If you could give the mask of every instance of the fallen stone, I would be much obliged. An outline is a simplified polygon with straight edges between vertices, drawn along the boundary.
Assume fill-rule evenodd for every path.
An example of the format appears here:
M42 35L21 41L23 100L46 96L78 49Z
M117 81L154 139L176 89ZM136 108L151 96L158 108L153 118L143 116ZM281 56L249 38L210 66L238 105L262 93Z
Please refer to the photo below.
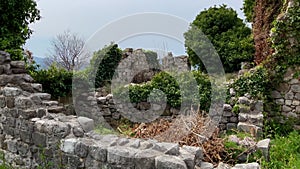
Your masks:
M231 169L260 169L260 165L259 164L254 162L255 163L241 164L237 164Z
M88 132L94 129L94 120L86 117L78 117L77 119L79 123L82 127L85 132Z

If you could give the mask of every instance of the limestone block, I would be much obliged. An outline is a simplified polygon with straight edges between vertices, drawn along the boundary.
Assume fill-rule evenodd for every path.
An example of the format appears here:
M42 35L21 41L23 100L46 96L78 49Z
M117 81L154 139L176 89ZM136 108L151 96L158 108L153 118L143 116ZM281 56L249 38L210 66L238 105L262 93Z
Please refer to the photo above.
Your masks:
M270 139L266 139L259 141L256 145L257 149L261 150L265 158L265 159L269 160L269 155L270 143Z
M246 97L239 97L238 102L240 104L249 105L250 103L249 99Z
M237 164L231 169L260 169L260 165L259 164L254 162L255 163L241 164Z
M61 150L66 153L73 154L74 154L75 150L75 145L78 141L78 140L74 138L71 138L67 139L60 141L62 142L61 146Z
M166 155L161 155L163 156L159 156L155 158L155 167L158 169L165 169L169 168L172 169L170 168L183 169L187 169L187 167L184 161L178 157L174 156Z
M275 99L279 99L282 98L281 94L277 91L272 91L271 93L271 97Z
M133 164L135 155L138 151L139 150L127 147L108 147L107 152L107 162L113 164L121 164L119 165Z
M154 169L155 167L155 157L158 156L163 155L162 153L154 150L148 149L144 150L142 150L138 151L134 157L134 160L135 168L140 169Z
M213 164L206 162L201 162L201 164L200 169L213 169L214 168Z
M86 117L78 117L77 119L79 123L82 127L85 132L88 132L94 129L94 120Z
M293 84L295 85L291 85L291 91L298 93L300 92L300 84Z
M159 151L166 153L164 154L175 155L179 155L179 144L173 143L169 143L164 142L160 143L157 143L158 147L159 147L158 150L155 146L154 150L155 149Z
M22 92L19 88L13 87L5 87L4 86L3 91L4 96L10 97L14 97L19 96Z

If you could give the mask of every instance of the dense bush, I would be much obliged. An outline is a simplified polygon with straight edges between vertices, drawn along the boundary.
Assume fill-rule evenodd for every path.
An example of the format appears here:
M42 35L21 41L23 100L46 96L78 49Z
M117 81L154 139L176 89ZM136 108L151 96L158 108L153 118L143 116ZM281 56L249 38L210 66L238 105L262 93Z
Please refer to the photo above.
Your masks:
M51 65L48 70L41 70L32 72L31 75L35 80L38 83L42 84L43 88L43 92L45 92L51 94L52 98L56 98L67 96L71 94L72 90L72 81L73 73L61 68L56 67L55 65Z
M129 90L129 97L130 101L134 103L145 102L149 96L151 92L155 89L157 89L163 92L167 98L167 102L171 107L178 108L181 106L182 101L183 97L185 103L191 103L200 104L200 108L207 111L210 105L211 99L211 84L208 76L203 74L198 71L191 71L193 72L188 72L177 75L172 76L172 75L166 72L161 72L154 76L151 81L143 84L137 85L131 85L126 87L122 87L112 92L120 98L127 100L128 96L126 96L127 93L123 91ZM199 93L195 93L196 90L199 90ZM184 86L181 90L180 86ZM191 80L192 77L195 81Z
M201 12L191 24L190 29L184 34L185 38L185 45L190 61L192 65L197 67L204 72L206 69L200 59L207 61L210 60L216 60L217 55L213 52L214 48L219 56L226 72L231 72L236 71L240 69L240 63L247 61L252 61L254 53L254 48L253 39L251 36L251 29L246 26L243 22L242 19L238 18L236 11L223 5L219 7L212 7L206 10ZM211 42L213 46L209 46ZM219 69L218 65L215 69ZM209 66L215 66L210 64Z
M246 94L247 93L251 95L253 97L255 97L259 99L263 99L270 95L269 94L269 93L271 89L270 87L271 87L268 70L265 68L261 66L257 66L257 67L249 72L247 72L242 76L236 79L232 85L231 85L235 90L238 96L242 96Z
M91 60L91 64L88 71L89 76L88 74L90 80L95 81L95 84L94 84L96 88L102 87L108 84L110 84L110 82L113 77L115 70L117 67L122 57L122 53L121 49L119 49L117 44L112 44L108 46L106 46L102 49L94 53L93 57Z

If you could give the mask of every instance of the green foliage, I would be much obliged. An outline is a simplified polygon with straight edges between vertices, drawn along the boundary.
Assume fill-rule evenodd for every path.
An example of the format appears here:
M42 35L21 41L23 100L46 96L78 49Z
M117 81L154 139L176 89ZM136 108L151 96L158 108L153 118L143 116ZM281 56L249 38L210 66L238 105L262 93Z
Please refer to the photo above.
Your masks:
M280 81L282 81L283 74L284 74L288 67L295 66L300 66L300 42L299 44L300 34L299 30L300 28L300 9L296 4L296 6L288 9L286 14L280 14L281 17L273 22L273 27L271 30L272 34L271 39L272 43L272 47L275 49L276 53L269 58L268 63L271 68L276 71L275 76ZM300 3L300 0L296 0L295 3Z
M207 75L203 74L198 71L194 71L190 72L184 73L172 76L172 75L166 72L161 72L155 75L150 82L139 85L131 85L127 87L129 88L121 87L113 92L125 101L129 101L133 103L146 102L151 92L155 91L154 89L160 90L164 93L167 98L167 103L172 107L176 108L180 107L183 99L185 103L191 103L200 104L200 109L208 111L210 105L211 99L211 85L210 80ZM126 89L129 90L129 99L131 100L126 100L127 96L126 95ZM199 93L195 93L196 90L199 90ZM184 88L180 88L181 85ZM195 79L194 81L190 79Z
M105 127L101 124L100 124L96 126L94 130L96 133L103 135L114 134L119 134L117 132L112 129L109 129Z
M269 119L265 119L264 124L264 131L265 137L274 138L277 136L286 136L294 130L294 125L295 120L291 118L288 118L283 121L284 120L280 120L280 116L282 118L279 114L277 117L274 117Z
M216 54L212 52L213 48L214 47L220 57L222 63L226 72L231 72L236 71L240 69L240 63L247 61L252 61L254 52L254 48L253 39L251 36L251 29L246 26L241 19L237 17L237 13L231 8L227 8L225 5L218 7L212 7L207 10L201 12L192 23L190 29L184 34L185 38L185 45L190 61L192 65L197 67L204 72L206 70L200 58L204 59L207 61L216 59ZM210 41L213 47L209 45ZM203 34L198 31L202 30ZM217 66L216 69L220 69Z
M0 50L5 50L12 53L12 59L21 59L19 58L15 58L15 53L13 50L21 49L21 47L30 36L32 34L32 30L29 28L29 24L34 22L40 19L40 11L36 7L38 6L34 0L21 0L23 1L15 0L1 0L0 5L0 21L1 25L0 32ZM16 55L17 57L22 55Z
M256 162L260 161L263 157L262 152L259 150L255 150L257 151L252 150L250 146L250 148L245 147L234 142L232 142L227 139L226 140L224 144L224 147L228 155L227 156L225 160L226 161L230 162L231 164L242 163L240 162L244 163L244 161L240 161L239 158L244 155L247 155L247 163Z
M248 22L252 22L253 20L254 10L255 4L255 0L244 0L243 4L243 8L242 8L244 13L246 17L246 19Z
M257 66L254 70L251 71L246 73L242 76L236 79L232 85L230 86L234 88L237 94L237 96L242 96L246 94L247 93L251 95L253 97L255 97L259 99L263 99L267 97L269 94L271 89L270 86L271 86L269 76L267 69L261 66Z
M122 51L119 49L117 44L112 44L108 46L107 46L100 50L94 53L94 55L92 59L91 60L91 65L88 71L89 76L88 74L90 80L95 80L95 84L94 84L96 88L105 86L106 84L110 84L110 82L114 75L115 70L117 67L122 57Z
M298 132L294 131L287 136L288 137L280 136L276 136L276 138L271 142L270 155L270 161L268 162L264 161L262 164L262 168L269 169L269 168L276 169L293 169L300 168L300 146L299 142L300 138L300 134Z
M50 93L53 98L55 98L67 96L71 94L72 90L72 81L73 73L66 70L62 68L59 68L54 65L52 65L46 70L41 70L34 72L31 73L31 75L35 80L38 83L42 84L43 88L43 92Z

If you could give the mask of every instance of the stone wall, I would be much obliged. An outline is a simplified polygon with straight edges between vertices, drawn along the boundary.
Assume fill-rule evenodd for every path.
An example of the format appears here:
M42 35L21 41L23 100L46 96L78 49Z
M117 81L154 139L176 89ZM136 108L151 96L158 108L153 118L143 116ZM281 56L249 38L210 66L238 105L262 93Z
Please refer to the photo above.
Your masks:
M11 165L15 168L25 168L29 169L40 168L67 168L71 169L80 168L89 168L93 169L106 168L116 169L117 168L141 168L145 169L149 168L164 168L193 169L196 165L201 166L202 152L201 148L185 146L181 147L177 144L171 143L160 143L154 140L130 139L112 135L100 136L93 131L94 125L94 120L86 117L70 115L66 115L66 110L55 101L51 101L51 96L46 93L42 93L42 86L33 82L33 80L26 72L24 62L16 61L11 61L8 53L0 52L0 151L4 156L5 162ZM94 99L87 97L86 101L90 100L91 104L97 104ZM108 104L110 96L107 96ZM104 100L98 99L98 103Z
M300 84L299 77L296 73L300 71L300 67L295 69L288 69L285 75L284 76L283 82L278 86L276 90L272 91L271 95L275 100L275 101L280 107L281 112L284 117L290 117L298 119L300 119Z
M226 130L237 129L241 131L249 133L253 136L258 137L262 137L263 121L264 118L263 113L263 107L264 105L262 101L254 99L249 95L247 93L245 96L239 97L236 96L236 93L232 87L229 91L231 97L228 104L224 104L223 107L223 113L220 120L219 121L219 126L221 130Z
M174 72L178 73L186 71L190 71L192 69L188 63L188 56L182 56L174 57L170 51L167 56L163 57L161 64L157 57L151 56L147 56L145 52L141 49L132 50L134 49L128 48L124 50L123 57L117 68L115 72L113 83L120 83L120 85L124 85L131 83L140 83L150 81L154 75L160 71L165 71Z

